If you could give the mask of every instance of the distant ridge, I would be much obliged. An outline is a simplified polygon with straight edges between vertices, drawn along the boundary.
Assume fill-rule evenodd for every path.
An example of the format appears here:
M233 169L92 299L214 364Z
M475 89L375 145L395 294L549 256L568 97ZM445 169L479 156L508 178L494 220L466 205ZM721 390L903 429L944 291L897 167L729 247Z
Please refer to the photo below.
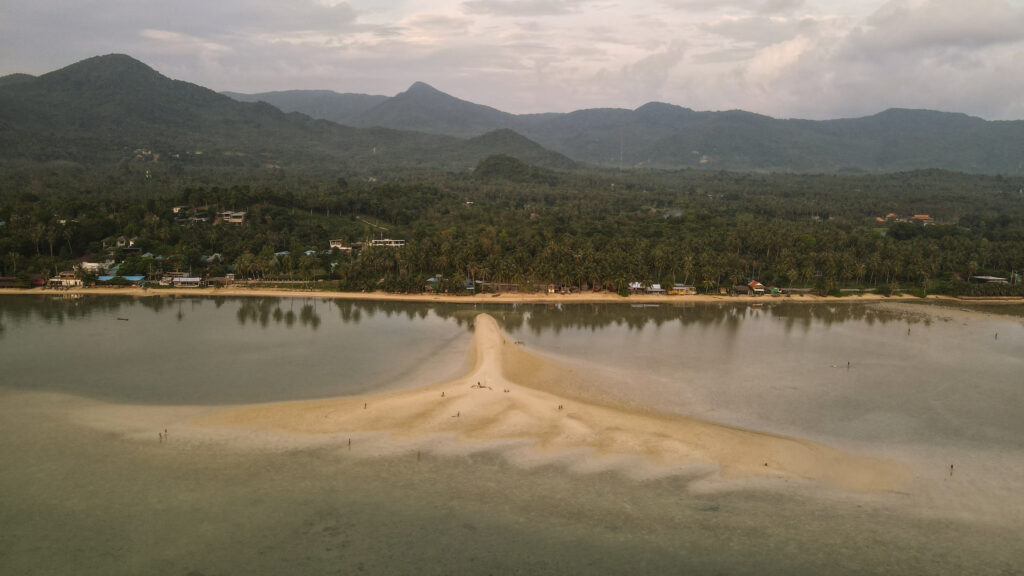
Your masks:
M407 90L390 98L378 95L379 103L355 115L350 111L336 114L291 100L263 98L284 111L296 111L329 120L344 116L344 123L355 126L378 126L465 137L478 136L497 129L509 129L576 162L626 168L703 168L754 171L811 172L889 172L931 168L978 173L1024 174L1024 121L992 122L962 114L922 110L890 109L868 117L819 121L774 118L740 110L706 112L654 101L634 109L590 109L571 112L515 115L456 98L418 81Z
M244 94L232 92L221 92L225 95L242 102L266 102L286 112L299 112L315 118L319 118L346 125L358 124L361 115L388 100L387 96L347 93L343 94L326 90L290 90L255 94Z

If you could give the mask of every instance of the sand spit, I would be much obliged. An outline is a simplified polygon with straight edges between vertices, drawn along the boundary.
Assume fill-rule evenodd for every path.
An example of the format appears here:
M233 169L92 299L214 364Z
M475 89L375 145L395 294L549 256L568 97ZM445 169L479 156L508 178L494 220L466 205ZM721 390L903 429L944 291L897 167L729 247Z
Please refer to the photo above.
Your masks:
M475 318L474 366L464 376L448 382L407 391L371 396L241 406L196 415L193 424L209 429L291 434L345 443L345 438L386 437L389 442L430 448L456 442L472 446L514 446L510 454L516 462L543 462L561 458L576 462L581 469L646 466L659 473L713 471L726 478L762 477L811 480L862 493L894 490L910 478L908 470L899 464L836 450L816 442L767 434L654 411L634 410L582 398L578 393L559 388L559 367L506 339L493 318L483 313Z

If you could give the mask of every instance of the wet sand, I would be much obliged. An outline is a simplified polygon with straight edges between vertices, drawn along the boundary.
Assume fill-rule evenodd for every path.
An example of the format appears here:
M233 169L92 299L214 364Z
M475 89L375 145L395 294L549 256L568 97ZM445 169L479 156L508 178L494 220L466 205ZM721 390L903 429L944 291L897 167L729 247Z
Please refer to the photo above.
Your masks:
M638 475L656 476L670 473L709 474L724 478L772 478L811 480L858 492L895 491L910 478L908 470L900 464L845 452L815 442L763 433L645 409L631 409L586 399L558 386L560 367L527 351L507 339L491 316L483 314L476 317L473 366L465 375L447 382L392 394L242 406L206 412L193 418L191 423L205 429L282 433L294 441L307 440L342 443L355 436L360 444L386 438L386 444L444 450L463 448L503 448L517 464L544 463L564 458L583 470L623 469Z

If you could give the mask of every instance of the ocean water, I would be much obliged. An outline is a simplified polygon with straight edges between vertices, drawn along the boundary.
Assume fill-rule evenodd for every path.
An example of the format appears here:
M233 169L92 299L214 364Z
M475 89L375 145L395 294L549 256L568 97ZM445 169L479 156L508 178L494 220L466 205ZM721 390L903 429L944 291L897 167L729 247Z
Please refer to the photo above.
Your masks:
M1014 315L900 306L504 307L363 304L296 300L166 300L160 303L105 298L73 300L3 297L0 308L0 574L567 574L1020 574L1024 565L1021 424L1024 327ZM365 393L415 385L418 368L442 381L464 368L473 314L490 312L522 346L597 375L594 394L762 430L811 438L906 462L915 476L904 492L881 494L846 494L800 483L723 483L681 475L639 481L619 473L582 474L557 463L524 470L495 453L369 456L339 447L259 450L181 440L145 441L85 425L73 416L98 402L165 405L242 403Z

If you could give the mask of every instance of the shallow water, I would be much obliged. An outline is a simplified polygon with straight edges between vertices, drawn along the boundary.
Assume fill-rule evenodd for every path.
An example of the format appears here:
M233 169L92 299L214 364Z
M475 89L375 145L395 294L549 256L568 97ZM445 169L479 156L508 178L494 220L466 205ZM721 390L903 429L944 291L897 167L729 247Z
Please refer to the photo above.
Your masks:
M317 326L298 301L167 301L158 311L140 302L61 302L0 299L0 364L6 374L0 392L0 560L2 574L255 574L310 573L450 574L454 573L1015 574L1021 568L1020 420L1011 416L1020 403L1022 327L1018 319L941 311L937 314L872 307L722 307L639 309L627 307L487 307L316 303ZM597 393L761 429L815 437L910 461L917 476L908 493L853 496L795 482L733 486L681 476L639 481L614 473L582 474L557 464L524 470L493 454L366 457L340 448L253 451L171 437L167 443L147 442L84 426L71 417L97 400L159 404L244 402L358 393L386 384L412 385L411 370L426 361L439 379L463 366L472 315L485 308L523 345L608 378L593 379ZM171 380L146 381L145 375L167 369L188 372L187 392L174 391ZM216 370L248 349L248 371ZM123 368L100 378L91 374L120 358ZM946 477L950 453L959 458L955 477ZM981 495L967 507L955 502L970 491ZM294 306L297 319L289 326L283 315ZM48 374L69 375L69 382L50 382ZM964 374L980 376L965 390Z

